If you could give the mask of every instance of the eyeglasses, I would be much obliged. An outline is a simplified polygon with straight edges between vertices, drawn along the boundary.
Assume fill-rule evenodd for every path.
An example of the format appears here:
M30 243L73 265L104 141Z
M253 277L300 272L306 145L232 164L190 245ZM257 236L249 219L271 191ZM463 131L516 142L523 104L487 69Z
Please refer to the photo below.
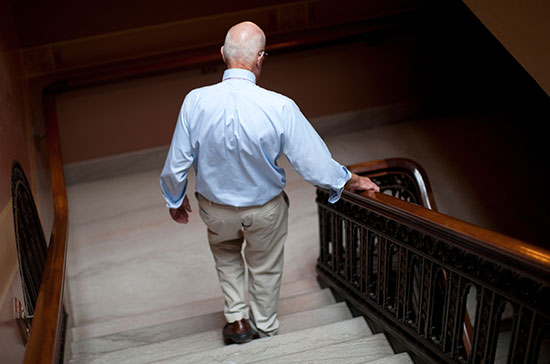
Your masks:
M261 57L263 54L264 60L269 54L264 50L263 50L258 53L258 57Z

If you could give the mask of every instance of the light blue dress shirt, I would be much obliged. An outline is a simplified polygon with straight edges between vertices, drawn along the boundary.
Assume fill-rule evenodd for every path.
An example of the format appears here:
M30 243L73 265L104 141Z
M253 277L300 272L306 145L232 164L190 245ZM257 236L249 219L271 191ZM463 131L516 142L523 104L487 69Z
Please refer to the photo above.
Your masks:
M351 174L344 166L333 160L325 144L292 100L282 95L257 86L255 76L252 72L242 69L229 69L224 72L223 82L193 90L186 97L181 108L172 141L160 179L161 190L169 208L180 207L187 190L187 178L190 167L194 167L196 174L196 191L214 203L238 207L263 205L281 193L286 184L285 171L277 165L277 160L284 153L292 166L300 176L308 182L331 190L329 201L335 203L340 197L345 183L351 178Z

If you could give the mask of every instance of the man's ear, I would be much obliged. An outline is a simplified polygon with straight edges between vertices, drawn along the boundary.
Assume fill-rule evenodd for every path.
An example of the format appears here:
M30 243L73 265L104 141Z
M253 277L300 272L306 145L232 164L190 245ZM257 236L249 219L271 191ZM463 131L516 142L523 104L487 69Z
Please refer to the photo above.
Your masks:
M225 63L227 64L224 53L224 46L222 46L220 50L222 58L224 62Z
M258 56L256 60L256 67L261 70L262 68L264 57L263 53L262 55Z

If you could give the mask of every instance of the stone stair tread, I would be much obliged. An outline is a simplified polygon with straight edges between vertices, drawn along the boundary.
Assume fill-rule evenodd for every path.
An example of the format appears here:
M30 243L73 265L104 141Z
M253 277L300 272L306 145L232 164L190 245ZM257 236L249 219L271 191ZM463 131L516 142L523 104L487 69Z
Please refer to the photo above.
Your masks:
M408 353L404 352L387 357L378 359L371 361L366 361L362 363L375 364L414 364L414 362L410 357Z
M97 354L144 345L211 330L221 329L225 323L225 318L222 312L218 312L152 326L130 330L119 333L77 341L71 342L71 352L74 357ZM279 312L283 325L283 330L290 331L297 330L296 326L306 320L307 315L319 316L323 314L327 315L324 319L325 323L333 322L330 316L336 316L340 313L339 317L351 318L347 306L338 310L334 309L328 311L335 303L335 299L329 289L325 289L305 294L281 299L279 303ZM297 312L305 314L303 318L292 319L284 317ZM308 312L322 307L328 307L322 312Z
M214 349L224 346L221 332L224 322L223 314L221 317L222 322L214 329L190 335L173 338L161 341L156 339L153 331L135 339L128 336L120 340L121 345L131 345L120 349L110 350L118 346L117 337L112 337L112 343L108 339L96 344L95 351L75 353L74 348L72 363L145 363L160 357L154 353L165 353L166 356L172 353L180 354ZM346 304L342 302L306 311L295 312L280 316L280 330L281 334L328 324L344 320L351 319L352 316ZM158 332L159 338L164 333ZM127 358L139 358L130 360Z
M173 307L169 307L152 312L147 312L129 316L98 322L91 323L71 328L71 334L72 340L76 341L113 334L124 331L146 327L207 314L217 312L223 307L224 300L221 296L194 302L188 303ZM318 283L314 278L310 278L286 283L281 286L280 299L298 296L304 294L315 292L320 290Z
M344 320L352 319L354 317L345 302L340 302L334 304L325 306L310 310L291 313L280 317L280 327L277 334L285 334L305 329L324 325Z
M395 354L384 334L375 335L316 348L310 350L302 351L268 359L270 364L305 363L319 363L350 364L365 363L395 355ZM262 363L255 360L250 363Z
M180 354L155 361L154 364L207 363L242 363L254 361L268 361L276 357L296 352L314 349L345 341L366 337L373 334L362 317L358 317L348 320L340 321L330 324L267 338L259 339L243 345L230 345L211 350L192 353L181 352Z

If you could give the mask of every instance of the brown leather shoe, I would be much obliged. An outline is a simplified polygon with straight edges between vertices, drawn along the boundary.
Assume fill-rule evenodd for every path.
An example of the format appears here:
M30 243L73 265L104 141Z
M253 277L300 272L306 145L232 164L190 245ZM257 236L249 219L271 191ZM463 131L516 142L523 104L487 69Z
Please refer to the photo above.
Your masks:
M248 319L241 319L243 320L236 321L232 323L228 323L224 326L223 331L224 344L239 343L244 343L252 341L253 337L253 332L249 324Z

